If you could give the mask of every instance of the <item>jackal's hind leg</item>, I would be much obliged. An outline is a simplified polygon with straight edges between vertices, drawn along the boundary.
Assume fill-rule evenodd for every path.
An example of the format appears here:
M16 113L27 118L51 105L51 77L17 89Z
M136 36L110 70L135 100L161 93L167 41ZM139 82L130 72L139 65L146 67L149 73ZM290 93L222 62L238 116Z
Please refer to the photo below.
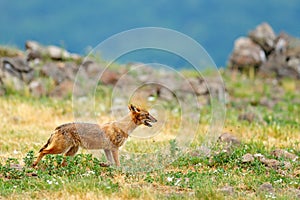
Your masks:
M32 167L35 167L46 154L45 154L42 152L40 152L38 157L36 161L33 163Z
M79 148L79 146L74 146L70 148L64 155L65 156L74 156L77 152ZM66 158L64 158L64 160L62 164L62 166L67 166Z
M50 154L59 154L63 153L68 149L69 145L59 136L55 137L57 135L54 135L53 140L51 137L52 141L48 140L47 144L40 150L37 160L34 162L32 166L35 167L45 155Z

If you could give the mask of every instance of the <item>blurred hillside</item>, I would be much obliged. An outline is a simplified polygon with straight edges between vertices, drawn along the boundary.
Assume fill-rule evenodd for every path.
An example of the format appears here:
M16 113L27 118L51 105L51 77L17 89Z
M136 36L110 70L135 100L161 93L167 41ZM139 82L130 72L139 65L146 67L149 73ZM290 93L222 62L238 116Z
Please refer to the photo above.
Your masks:
M299 37L300 33L300 26L297 25L297 21L300 17L300 1L296 0L282 1L283 0L249 1L241 1L237 0L219 1L215 0L209 1L186 0L186 1L175 0L143 1L138 0L122 1L104 1L92 0L84 2L78 2L69 0L57 2L47 0L43 1L35 0L29 0L27 1L0 1L0 44L13 45L22 48L25 41L30 39L38 41L44 44L52 44L67 48L69 51L81 54L87 53L89 47L94 47L99 43L114 34L133 28L147 26L159 26L174 29L190 36L199 42L206 49L218 66L225 66L232 48L233 42L238 36L243 35L258 24L264 21L268 22L274 29L277 34L283 30L292 35ZM158 61L152 60L154 56L147 58L140 54L135 60L146 62ZM178 66L178 62L176 60L174 64Z

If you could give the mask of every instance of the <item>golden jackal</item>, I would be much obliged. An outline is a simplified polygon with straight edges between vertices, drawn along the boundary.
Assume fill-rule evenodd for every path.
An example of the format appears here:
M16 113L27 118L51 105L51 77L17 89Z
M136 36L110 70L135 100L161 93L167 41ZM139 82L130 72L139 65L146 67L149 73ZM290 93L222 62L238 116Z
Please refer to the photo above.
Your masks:
M100 127L98 124L86 123L69 123L58 126L55 131L50 137L45 145L40 149L38 157L36 161L34 162L33 167L35 167L38 163L45 155L50 154L59 154L64 153L65 156L74 156L77 152L80 147L87 149L104 149L105 154L107 159L110 163L114 163L118 166L120 166L119 157L119 149L124 143L132 131L138 126L142 124L149 127L152 127L151 123L157 122L157 120L145 110L137 107L131 104L128 107L130 111L129 114L119 121L116 121L104 124ZM66 164L64 160L63 165Z

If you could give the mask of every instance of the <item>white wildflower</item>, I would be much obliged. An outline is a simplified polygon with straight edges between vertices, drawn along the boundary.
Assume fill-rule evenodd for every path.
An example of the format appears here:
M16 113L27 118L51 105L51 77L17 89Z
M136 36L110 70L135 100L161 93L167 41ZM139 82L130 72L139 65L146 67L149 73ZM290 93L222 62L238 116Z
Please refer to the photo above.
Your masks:
M282 183L283 180L281 179L277 179L279 180L274 181L274 183Z
M179 186L179 184L181 180L182 179L177 179L177 180L174 184L175 186Z
M93 171L87 171L87 172L83 174L83 176L87 176L94 175L96 173Z
M167 177L167 181L169 182L173 181L173 177Z
M268 198L272 199L276 199L276 195L272 193L268 193L270 194L266 194L265 197Z

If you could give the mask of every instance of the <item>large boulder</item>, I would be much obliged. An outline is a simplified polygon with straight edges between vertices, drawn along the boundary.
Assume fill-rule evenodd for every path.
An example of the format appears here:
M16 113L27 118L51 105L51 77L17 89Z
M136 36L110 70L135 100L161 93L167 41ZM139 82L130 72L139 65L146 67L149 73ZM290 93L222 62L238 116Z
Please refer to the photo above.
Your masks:
M271 26L267 23L263 23L259 25L254 29L255 30L250 31L249 36L250 39L256 43L268 54L273 50L275 46L275 42L276 36Z
M298 39L287 34L283 33L281 33L276 40L275 50L268 56L268 58L267 62L263 63L260 68L260 72L264 74L264 75L273 74L280 78L285 77L300 79L300 39Z
M6 90L4 89L8 87L12 87L17 90L23 90L27 83L28 83L33 79L34 75L34 71L22 57L14 57L12 58L6 57L0 59L0 88L0 94L4 94Z
M35 41L26 41L25 48L26 46L27 55L27 59L30 60L46 58L49 58L53 60L81 60L81 57L77 54L71 53L64 49L53 45L48 46L44 46Z
M254 42L249 38L245 37L239 37L235 42L233 51L230 57L229 63L229 67L231 68L240 69L251 66L258 67L263 63L266 61L266 57L265 53L259 45Z
M258 72L268 77L276 76L277 78L288 77L293 78L300 79L300 39L295 38L284 33L282 33L276 36L271 26L266 23L262 23L249 33L248 37L241 37L236 40L234 44L234 48L229 60L229 69L237 69L242 71L246 68L251 67L255 67Z
M279 78L288 77L298 79L300 79L300 60L295 58L293 58L292 62L287 62L290 60L289 59L286 55L282 54L278 55L279 54L272 53L267 61L260 66L259 72L264 75L267 76L274 75Z

